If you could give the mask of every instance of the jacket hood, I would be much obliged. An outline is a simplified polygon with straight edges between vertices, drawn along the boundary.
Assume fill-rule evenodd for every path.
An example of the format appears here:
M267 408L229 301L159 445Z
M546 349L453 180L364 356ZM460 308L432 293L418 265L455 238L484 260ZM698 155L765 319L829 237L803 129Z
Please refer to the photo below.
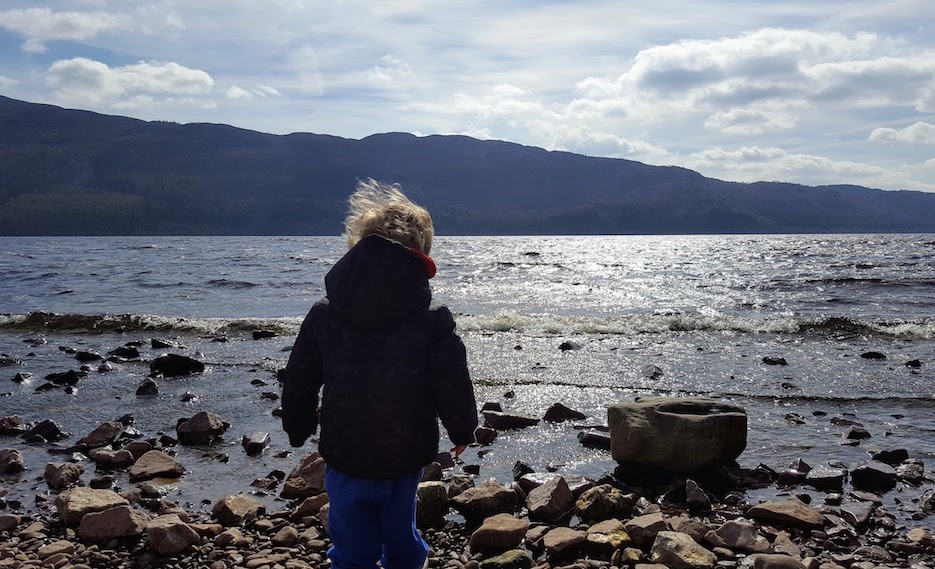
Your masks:
M370 327L385 327L427 309L431 302L431 291L429 286L427 269L421 257L398 242L376 235L370 235L363 238L336 263L325 277L326 294L330 305L335 314L358 325Z

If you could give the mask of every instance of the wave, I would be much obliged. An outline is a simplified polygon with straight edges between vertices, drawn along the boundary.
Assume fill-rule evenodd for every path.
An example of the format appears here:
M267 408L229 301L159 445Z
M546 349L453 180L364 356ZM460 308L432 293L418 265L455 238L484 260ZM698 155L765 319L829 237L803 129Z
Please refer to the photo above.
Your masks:
M762 318L754 318L717 314L688 313L684 314L640 314L611 317L587 317L552 315L526 315L509 312L502 312L492 315L475 315L459 314L457 318L459 329L471 331L504 332L510 331L549 334L606 334L633 335L675 332L694 332L698 331L787 334L817 334L838 339L861 336L879 335L909 340L926 340L935 338L935 318L918 321L878 322L864 322L850 318L834 317L807 319L790 316L773 316Z
M624 335L660 334L676 332L721 332L814 335L837 340L843 340L861 336L881 336L904 340L935 340L935 319L916 321L872 322L840 317L805 319L792 316L773 316L762 318L747 318L739 316L693 313L637 314L612 317L596 317L549 315L527 315L507 312L490 315L456 314L458 329L469 332L513 332L537 335L568 335L579 334ZM154 331L203 334L208 335L245 334L258 329L272 330L282 335L295 335L301 324L302 317L256 318L213 318L175 317L141 314L63 314L38 311L25 314L0 314L0 329L35 332L64 331L84 333L105 333L139 331Z
M0 315L0 329L34 332L50 332L55 331L98 334L143 331L187 333L206 335L246 334L255 330L270 330L283 335L292 335L297 334L302 318L189 318L139 314L110 314L98 315L64 314L45 312L31 312L23 315L7 314Z

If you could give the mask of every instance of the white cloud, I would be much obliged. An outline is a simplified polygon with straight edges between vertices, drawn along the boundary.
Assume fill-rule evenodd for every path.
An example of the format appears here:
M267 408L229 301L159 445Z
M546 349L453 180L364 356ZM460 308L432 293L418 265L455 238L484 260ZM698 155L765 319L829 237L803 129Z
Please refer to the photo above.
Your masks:
M24 52L45 52L44 41L55 40L63 40L82 41L91 39L101 33L113 31L119 29L121 24L120 18L104 12L54 12L48 8L29 8L0 11L0 26L28 38L23 45Z
M935 144L935 125L920 121L910 126L903 129L883 128L874 129L869 136L869 140L881 142L897 142L913 144Z
M396 83L410 74L411 72L410 66L398 58L391 55L388 55L381 58L380 63L376 65L370 70L369 75L372 79L382 82L389 83Z
M91 12L67 11L54 11L48 7L7 10L0 12L0 26L26 38L22 46L23 51L30 53L42 53L47 51L46 41L86 41L91 40L102 34L127 33L142 33L148 35L156 35L166 32L179 31L186 28L180 17L168 11L166 7L155 5L145 5L127 13L95 11Z
M320 95L324 93L324 79L319 62L319 57L318 50L315 46L309 45L305 45L293 50L290 56L291 68L297 82L296 89L310 95Z
M738 135L754 135L772 131L793 129L796 125L797 118L786 111L751 108L734 108L727 111L719 111L709 116L704 125L706 129L719 131L725 134Z
M898 172L879 166L843 160L837 161L825 157L802 153L790 153L780 148L750 146L729 151L715 146L692 154L681 161L683 166L704 172L709 176L746 182L763 181L784 181L795 180L801 183L813 185L850 183L873 187L896 188L907 187L907 178Z
M225 96L230 99L247 99L264 98L272 96L281 96L281 93L273 87L265 86L260 86L248 89L245 89L235 85L228 88L224 91Z
M112 68L101 62L85 58L76 58L54 62L45 75L46 84L55 89L56 98L71 104L81 103L93 105L112 103L134 108L152 106L159 101L170 102L210 94L215 81L204 71L188 68L173 62L165 63L150 61Z
M9 88L19 84L21 82L16 79L6 76L0 75L0 88Z

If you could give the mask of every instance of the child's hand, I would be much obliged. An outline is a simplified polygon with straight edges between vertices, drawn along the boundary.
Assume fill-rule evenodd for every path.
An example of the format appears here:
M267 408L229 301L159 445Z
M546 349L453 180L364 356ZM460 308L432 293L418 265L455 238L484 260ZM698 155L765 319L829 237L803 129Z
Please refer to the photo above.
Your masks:
M454 447L449 450L454 454L454 458L459 458L460 456L464 451L467 447L467 445L458 445Z

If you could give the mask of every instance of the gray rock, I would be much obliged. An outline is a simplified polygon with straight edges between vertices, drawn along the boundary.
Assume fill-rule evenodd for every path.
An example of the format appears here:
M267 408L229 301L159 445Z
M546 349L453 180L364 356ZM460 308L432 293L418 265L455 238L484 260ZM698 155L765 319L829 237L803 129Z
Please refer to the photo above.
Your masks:
M510 514L500 513L485 519L479 528L472 533L469 539L469 544L472 551L479 551L496 552L513 549L519 546L526 534L529 527L529 523Z
M610 484L602 484L589 489L582 493L575 503L575 512L582 521L587 522L600 521L615 518L626 518L631 515L637 498L634 494L626 494Z
M650 397L640 399L634 403L621 403L608 406L608 423L610 431L612 457L619 462L641 464L674 471L687 472L731 462L739 456L746 447L747 427L747 414L741 407L705 398Z
M103 542L113 539L142 535L149 520L148 516L128 505L120 505L98 512L91 512L82 517L77 534L82 541Z
M754 569L806 569L805 565L796 559L787 555L775 554L757 554L749 557L752 562Z
M190 357L174 354L169 354L154 359L150 365L151 373L155 375L158 374L167 377L174 377L202 373L205 369L205 365L201 362Z
M567 483L561 476L555 476L545 483L531 490L527 495L526 504L530 521L549 522L554 522L569 513L576 503Z
M440 524L449 510L448 501L448 494L444 484L439 481L421 482L418 486L416 496L416 519L417 527L422 528L426 528L436 526Z
M113 443L123 430L124 426L122 423L114 421L103 423L97 427L90 433L78 441L77 445L83 446L89 449L99 448Z
M758 521L781 525L813 529L822 527L826 521L820 512L796 499L790 500L763 503L752 507L746 512L748 516Z
M563 422L573 420L582 420L586 418L586 415L578 411L572 409L561 403L557 402L550 406L543 417L543 420L547 422Z
M557 560L561 560L568 559L575 556L582 548L586 542L586 532L566 527L557 527L547 532L543 538L543 542L546 552L550 559Z
M645 547L653 543L660 531L669 531L670 527L662 513L653 513L635 517L624 523L625 529L636 545L641 548Z
M217 502L212 509L212 517L225 527L238 526L255 519L260 515L265 514L266 509L262 502L253 497L242 494L235 494L226 496Z
M245 451L248 456L256 456L262 453L265 448L270 444L270 434L267 432L259 432L244 436L242 440L242 445Z
M657 536L651 549L651 562L662 564L671 569L706 569L715 567L717 563L717 558L715 554L695 542L691 537L686 534L670 531L660 531Z
M54 490L60 490L75 484L80 478L84 471L83 465L72 463L47 463L44 473L44 479L50 488Z
M920 459L907 459L896 468L897 475L901 480L914 485L918 485L922 483L925 475L924 464Z
M179 442L184 445L205 445L209 444L219 437L228 429L230 425L224 421L215 413L202 411L190 418L180 420L176 428L176 430Z
M148 522L146 528L146 533L150 548L160 555L165 556L173 556L200 542L201 538L197 531L175 514L167 514L158 517Z
M299 463L286 478L283 488L280 494L281 498L290 499L303 498L316 495L325 492L325 472L326 466L324 460L318 452L311 452L304 456Z
M451 505L471 523L479 522L498 513L511 513L516 509L517 495L513 490L493 481L488 481L482 485L466 490L451 500Z
M482 560L476 567L479 569L529 569L533 567L534 563L531 552L524 550L514 549L497 556Z
M97 448L92 450L88 454L89 458L94 462L97 469L103 471L121 469L130 467L135 461L133 454L127 449L114 450L106 448Z
M851 480L853 485L857 488L868 490L880 490L884 491L889 490L895 487L897 480L897 472L892 466L878 461L870 461L856 467L851 473Z
M816 488L827 490L841 491L847 474L846 470L838 468L834 468L826 466L818 466L809 471L805 479L806 484L810 485Z
M185 468L173 458L162 452L157 450L150 450L134 462L129 471L129 478L131 482L143 481L158 478L178 478L184 474Z
M538 425L539 419L502 412L494 411L484 411L483 414L486 424L490 427L499 431L523 428Z
M103 511L117 506L130 504L127 500L109 489L94 489L83 487L76 487L60 494L56 499L56 508L61 519L67 526L78 526L82 518L88 513Z
M25 464L23 454L17 449L0 449L0 474L14 474L22 472L25 470Z
M747 520L741 519L735 519L723 523L715 530L709 531L705 537L705 542L715 547L722 547L754 553L761 553L769 550L770 544L766 538L758 534L755 524Z

